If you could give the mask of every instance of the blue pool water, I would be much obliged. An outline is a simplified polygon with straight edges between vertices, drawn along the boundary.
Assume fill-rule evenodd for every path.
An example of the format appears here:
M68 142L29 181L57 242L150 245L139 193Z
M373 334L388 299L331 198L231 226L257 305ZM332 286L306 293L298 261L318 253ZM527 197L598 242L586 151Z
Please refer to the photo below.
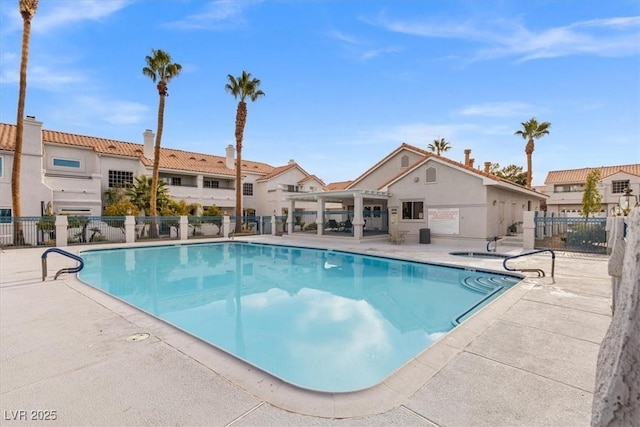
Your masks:
M488 295L496 296L518 282L519 278L508 275L333 251L239 242L86 251L81 254L86 266L79 274L81 280L184 330L292 384L314 390L338 392L359 390L375 385L449 331L467 316L464 311L488 303Z

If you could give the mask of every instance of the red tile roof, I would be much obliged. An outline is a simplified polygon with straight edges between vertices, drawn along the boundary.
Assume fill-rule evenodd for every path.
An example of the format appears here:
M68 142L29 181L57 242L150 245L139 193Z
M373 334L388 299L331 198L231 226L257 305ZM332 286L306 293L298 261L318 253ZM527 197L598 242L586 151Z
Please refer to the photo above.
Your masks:
M624 172L636 176L640 176L640 164L628 164L630 165L606 166L566 170L550 171L545 180L545 184L576 183L581 183L585 182L588 174L594 170L600 170L600 175L601 179L619 172Z
M43 129L42 134L43 142L91 148L95 152L102 154L108 154L116 156L133 157L140 159L147 167L152 165L154 159L146 159L143 155L144 145L101 138L47 130ZM189 171L208 174L235 176L235 170L226 168L226 157L191 152L167 148L161 148L160 157L160 168ZM14 151L16 125L0 123L0 150ZM264 163L243 160L242 165L243 172L265 175L273 171L274 167Z

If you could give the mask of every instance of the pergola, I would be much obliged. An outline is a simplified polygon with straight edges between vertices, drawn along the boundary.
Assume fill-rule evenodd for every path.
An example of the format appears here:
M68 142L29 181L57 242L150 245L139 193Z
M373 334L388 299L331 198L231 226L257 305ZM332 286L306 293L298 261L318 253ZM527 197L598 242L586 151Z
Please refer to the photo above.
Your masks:
M287 223L288 234L293 234L295 205L296 201L316 201L318 214L316 220L318 235L324 235L324 212L326 203L336 203L349 204L353 201L354 211L354 216L352 221L353 229L353 238L358 240L362 238L363 234L363 227L365 223L363 216L363 209L365 204L377 201L388 201L391 196L388 192L372 190L352 189L347 190L340 190L302 193L290 194L285 197L289 204Z

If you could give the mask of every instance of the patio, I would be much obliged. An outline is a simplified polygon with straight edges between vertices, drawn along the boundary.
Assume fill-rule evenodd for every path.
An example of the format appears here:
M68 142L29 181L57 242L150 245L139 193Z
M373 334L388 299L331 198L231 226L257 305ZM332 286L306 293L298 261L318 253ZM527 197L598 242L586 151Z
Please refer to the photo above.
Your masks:
M610 284L605 257L574 254L557 254L555 278L530 277L457 328L375 388L348 394L326 394L300 391L156 319L79 282L73 275L64 275L56 281L41 281L40 256L44 249L2 250L0 283L1 391L2 425L18 424L16 416L31 410L56 411L57 420L66 425L191 425L276 426L289 425L436 426L583 426L589 424L599 345L610 322ZM305 238L302 232L292 237L255 236L245 240L309 246L321 245L335 249L502 271L501 260L457 257L448 253L459 249L484 251L485 242L436 242L430 245L408 244L397 246L387 241L357 243L344 239ZM534 255L524 263L549 271L549 257ZM49 273L73 264L60 256L49 259ZM135 340L138 333L149 333L148 339ZM80 246L71 248L73 252L84 249Z

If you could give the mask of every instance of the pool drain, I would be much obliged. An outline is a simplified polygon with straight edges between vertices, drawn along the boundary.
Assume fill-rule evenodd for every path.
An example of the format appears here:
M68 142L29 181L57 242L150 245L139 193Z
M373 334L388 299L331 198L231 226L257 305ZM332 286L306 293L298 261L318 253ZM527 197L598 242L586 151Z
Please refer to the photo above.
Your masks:
M136 333L126 338L126 341L132 341L134 342L141 341L145 340L150 337L150 334L148 333Z

